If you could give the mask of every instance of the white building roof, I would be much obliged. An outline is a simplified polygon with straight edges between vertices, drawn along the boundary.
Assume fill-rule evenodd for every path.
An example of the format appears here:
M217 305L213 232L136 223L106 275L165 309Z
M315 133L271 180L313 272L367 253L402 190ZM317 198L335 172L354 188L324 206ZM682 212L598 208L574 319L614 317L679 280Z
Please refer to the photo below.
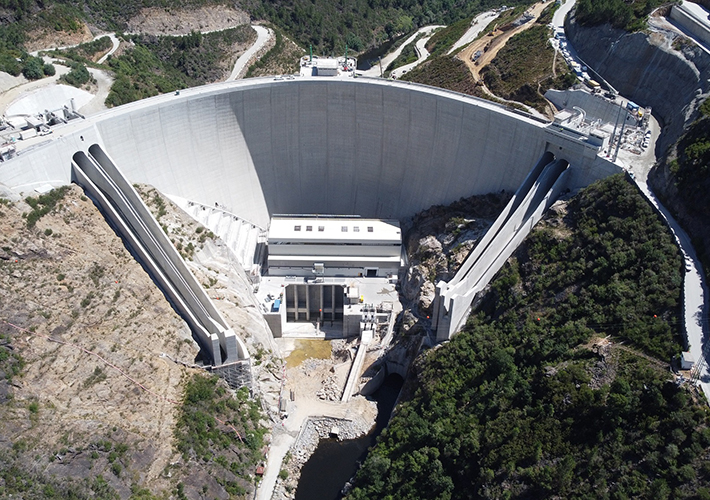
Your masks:
M688 351L684 352L682 352L682 360L688 363L695 363L695 359L693 355Z
M397 245L401 244L401 231L398 220L390 219L378 219L323 217L272 217L269 232L269 244L290 243L369 244L386 244Z

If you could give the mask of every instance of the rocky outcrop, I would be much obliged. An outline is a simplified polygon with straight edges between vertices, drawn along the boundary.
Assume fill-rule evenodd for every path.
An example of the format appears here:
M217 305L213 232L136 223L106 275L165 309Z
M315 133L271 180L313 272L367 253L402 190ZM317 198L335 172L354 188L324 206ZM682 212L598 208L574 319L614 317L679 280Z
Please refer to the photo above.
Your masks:
M659 30L648 33L641 32L631 33L606 25L591 28L580 26L573 15L566 19L565 28L568 38L584 61L604 78L624 96L644 106L652 106L654 114L665 128L657 145L657 155L662 155L680 136L687 125L695 119L697 106L710 94L710 55L674 32Z

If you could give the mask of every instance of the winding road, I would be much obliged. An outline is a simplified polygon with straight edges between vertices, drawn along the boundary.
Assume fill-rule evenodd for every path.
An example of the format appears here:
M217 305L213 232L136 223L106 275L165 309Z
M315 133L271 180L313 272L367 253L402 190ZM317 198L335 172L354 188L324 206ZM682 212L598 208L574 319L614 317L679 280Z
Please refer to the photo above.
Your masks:
M254 59L259 51L263 48L273 35L273 30L257 25L252 25L252 27L257 33L257 39L253 45L243 54L238 58L230 75L226 81L232 81L242 77L252 59Z
M494 20L499 17L501 11L488 11L479 15L473 20L471 25L461 38L457 41L447 53L448 56L453 53L458 49L474 41L479 34Z
M431 36L435 29L446 27L442 25L430 25L421 28L407 38L399 47L385 55L378 64L373 66L369 69L358 73L359 76L379 77L387 68L401 53L406 46L410 44L421 34L425 34L425 37L418 41L414 49L423 40L422 48ZM427 55L423 58L421 54L417 49L418 59L415 63L406 66L414 67L424 61L429 54L424 47L424 51ZM405 66L396 69L406 68Z
M32 93L40 91L47 86L57 84L59 77L67 73L70 69L63 65L55 65L57 73L52 77L48 77L30 82L23 78L7 78L7 84L0 94L0 113L4 113L7 108L15 102L28 96ZM227 81L241 78L251 62L253 62L258 53L268 42L273 36L273 30L257 25L251 25L257 34L257 41L243 54L238 58ZM113 78L106 71L95 68L87 68L97 83L97 90L94 98L78 110L85 115L90 115L106 110L105 100L113 83ZM102 64L112 55L116 52L120 45L120 41L115 33L104 33L95 36L93 40L108 36L112 43L112 48L96 62ZM54 63L55 59L49 56L44 56L45 62ZM60 50L77 46L58 47ZM36 57L42 50L31 53ZM45 51L54 50L53 48L43 50Z

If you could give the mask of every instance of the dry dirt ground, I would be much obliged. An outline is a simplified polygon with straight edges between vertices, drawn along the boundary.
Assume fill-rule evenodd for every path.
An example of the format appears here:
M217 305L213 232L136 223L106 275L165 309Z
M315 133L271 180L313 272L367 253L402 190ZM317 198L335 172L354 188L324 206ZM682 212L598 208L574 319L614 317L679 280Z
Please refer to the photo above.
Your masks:
M25 44L25 48L28 52L32 52L40 50L48 50L54 48L71 46L92 40L94 36L89 26L85 24L81 29L73 32L68 32L53 30L34 31L27 34L27 41Z
M210 493L222 489L209 474L208 465L184 464L174 448L173 432L186 378L202 370L187 368L160 355L164 354L190 365L199 353L188 328L81 189L72 185L53 211L41 218L34 228L28 228L23 214L31 213L31 207L22 201L0 203L0 334L9 337L0 347L20 354L26 363L20 374L0 384L0 455L14 452L15 460L39 476L78 480L102 475L123 499L131 495L131 486L145 487L157 494L174 492L177 482L185 482L187 492L209 484ZM280 365L261 315L244 295L249 286L246 276L230 260L223 245L206 230L149 187L138 186L146 201L222 312L259 358L254 367L256 379L272 380ZM125 450L112 458L105 442Z
M466 63L475 79L480 81L480 71L495 58L497 54L513 36L532 27L542 12L549 4L544 2L540 2L532 6L529 10L533 15L534 19L514 29L504 32L496 29L491 37L487 35L473 42L456 56ZM472 56L479 50L483 53L476 62L471 61Z
M186 325L176 314L160 292L78 187L73 186L54 212L45 216L30 230L21 215L31 210L23 201L0 206L0 328L27 363L20 376L13 378L10 399L0 406L0 433L5 439L3 446L22 444L35 470L51 476L92 477L102 473L113 487L124 494L133 482L161 491L172 483L161 473L177 456L172 448L172 432L176 414L175 400L179 402L187 369L159 357L164 352L180 360L192 361L198 352ZM105 440L128 445L122 478L111 472L107 452L91 458L97 442ZM130 374L136 382L129 380L118 369ZM150 393L135 383L140 382Z
M226 5L212 5L186 9L164 9L156 7L143 9L140 14L128 21L128 32L158 35L182 35L187 34L194 30L203 32L221 30L249 23L249 15L245 12Z

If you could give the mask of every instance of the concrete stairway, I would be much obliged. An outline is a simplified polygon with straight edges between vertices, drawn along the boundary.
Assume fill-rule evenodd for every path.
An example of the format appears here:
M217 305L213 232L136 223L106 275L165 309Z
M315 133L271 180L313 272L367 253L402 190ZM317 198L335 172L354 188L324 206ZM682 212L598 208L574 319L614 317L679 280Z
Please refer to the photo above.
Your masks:
M261 266L265 256L265 247L267 236L267 230L241 218L219 206L213 207L170 195L171 200L197 221L205 226L222 240L245 271L249 274L257 276L261 274Z

